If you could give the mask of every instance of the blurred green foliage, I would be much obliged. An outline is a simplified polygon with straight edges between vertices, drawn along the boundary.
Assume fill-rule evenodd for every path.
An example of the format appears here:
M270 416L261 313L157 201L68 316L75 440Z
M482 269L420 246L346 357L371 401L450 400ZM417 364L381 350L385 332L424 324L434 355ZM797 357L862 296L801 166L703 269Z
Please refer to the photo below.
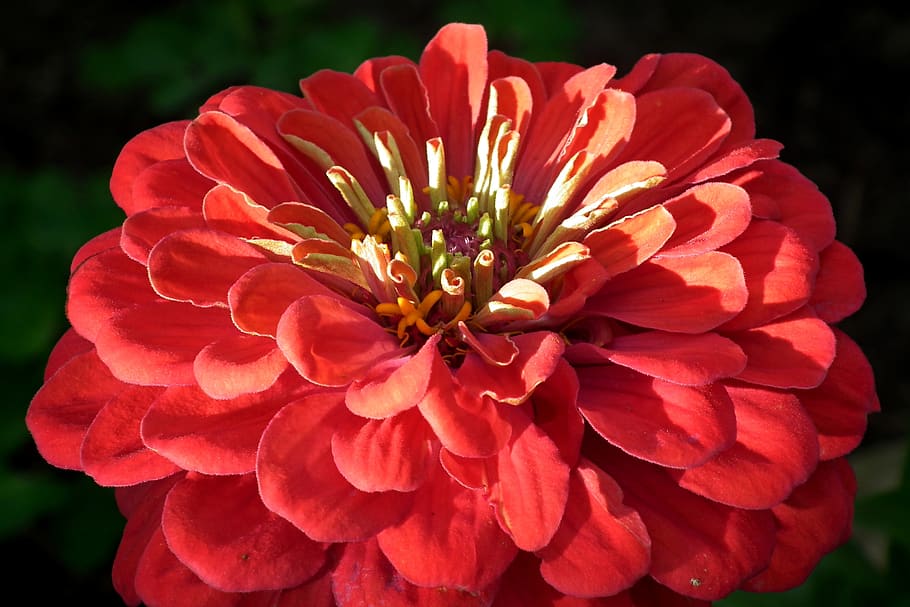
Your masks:
M484 23L494 47L529 59L614 63L622 70L647 51L703 52L731 69L755 102L760 134L787 142L785 157L810 175L832 199L843 239L855 249L866 264L870 304L844 327L866 349L877 372L884 413L872 418L868 440L852 457L860 482L854 539L825 559L803 587L776 596L738 593L717 604L723 607L795 606L910 606L910 593L902 574L910 569L910 470L905 461L910 387L901 360L910 336L910 318L900 305L910 293L907 282L888 268L910 264L906 248L897 245L896 226L908 224L907 185L902 173L908 159L904 140L910 123L906 105L892 100L886 88L909 74L908 17L868 3L840 12L821 2L749 2L735 6L719 1L655 4L560 0L452 0L448 2L340 3L327 0L235 0L113 4L101 1L34 0L11 7L0 29L3 103L0 157L0 208L7 229L0 243L0 269L4 286L0 306L0 357L8 404L0 409L0 539L15 562L6 579L41 579L29 601L41 605L72 599L95 605L120 604L110 584L110 566L122 526L110 490L99 488L81 474L51 469L37 454L22 421L30 398L40 386L46 356L67 325L64 316L65 286L73 253L87 240L123 220L106 189L110 169L122 144L140 130L165 121L190 117L210 95L230 85L248 83L294 92L299 78L323 68L351 71L367 57L399 53L414 58L440 25L450 20ZM871 81L875 96L862 92Z

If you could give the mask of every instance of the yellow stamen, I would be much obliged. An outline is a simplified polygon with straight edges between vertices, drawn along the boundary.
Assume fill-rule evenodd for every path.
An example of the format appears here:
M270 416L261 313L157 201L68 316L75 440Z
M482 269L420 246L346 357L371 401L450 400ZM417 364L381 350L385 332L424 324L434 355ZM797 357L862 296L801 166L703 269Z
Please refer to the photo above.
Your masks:
M343 228L350 234L353 240L362 240L366 235L360 227L353 223L348 222L344 224Z
M399 339L404 339L408 327L415 326L423 334L427 336L434 335L438 329L426 323L426 318L434 306L443 296L443 290L434 290L429 293L418 303L401 296L397 297L397 303L381 303L376 306L377 313L381 314L402 316L398 323L396 333Z
M377 209L372 215L368 224L368 230L370 234L377 234L383 226L383 223L388 223L387 215L388 213L387 208L383 207Z
M471 315L472 309L471 302L465 301L458 313L446 324L446 329L456 326L460 322L465 321Z
M377 314L390 316L402 314L401 307L396 303L386 302L378 304L375 308Z
M447 177L447 184L446 189L449 201L452 202L463 203L467 198L469 193L473 187L473 176L465 176L460 181L455 177L451 175Z

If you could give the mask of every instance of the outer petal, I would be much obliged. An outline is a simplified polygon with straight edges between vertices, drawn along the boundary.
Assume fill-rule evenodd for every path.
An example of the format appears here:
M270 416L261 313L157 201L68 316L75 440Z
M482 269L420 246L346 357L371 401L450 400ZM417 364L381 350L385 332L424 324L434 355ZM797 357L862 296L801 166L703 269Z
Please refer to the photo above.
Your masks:
M622 491L615 481L590 462L583 460L571 477L568 503L561 525L552 542L538 553L542 560L541 573L544 579L559 591L575 596L591 597L615 594L630 587L649 571L651 542L647 530L636 512L623 504Z
M601 264L609 277L614 277L637 267L658 252L667 242L676 227L676 223L671 213L662 206L655 206L611 224L604 228L593 231L584 238L583 243L590 248L590 255Z
M644 376L620 366L578 368L580 387L578 402L579 409L597 433L610 442L633 456L665 466L687 468L701 464L733 444L736 430L733 406L724 389L716 384L703 387L687 387Z
M733 401L737 424L736 444L703 465L675 473L680 486L715 501L740 508L755 509L771 508L786 498L796 486L806 481L818 463L818 441L811 420L795 396L788 393L750 387L728 386L727 391Z
M71 328L66 330L50 352L44 373L43 381L47 382L51 376L55 374L57 370L74 357L93 349L93 344L79 335L74 329Z
M411 583L421 586L444 586L459 590L482 591L495 582L515 556L516 548L495 522L491 511L480 493L462 487L437 466L434 474L415 494L415 501L410 513L400 524L384 529L377 537L380 548L399 573Z
M291 522L314 540L328 542L347 542L368 538L401 519L410 509L412 495L395 492L366 493L355 488L340 474L334 463L330 446L331 433L341 416L350 415L344 406L342 392L319 392L292 402L275 416L263 435L259 446L256 470L262 499L268 508Z
M204 218L198 210L181 206L167 206L149 209L138 213L131 216L124 221L120 245L124 252L132 259L147 266L148 255L152 248L161 240L170 234L184 229L201 228L205 227L206 223Z
M211 180L201 174L184 158L160 161L146 168L138 174L132 184L132 199L134 203L139 201L147 209L170 206L178 206L197 210L201 208L204 195L214 184Z
M173 487L167 497L162 516L162 528L170 550L206 584L224 592L251 592L265 590L277 590L301 584L319 570L325 559L323 546L312 541L286 521L264 507L258 495L255 476L251 475L218 478L189 475Z
M692 255L714 250L732 241L744 232L752 219L751 207L747 193L742 188L722 183L708 183L694 186L662 204L672 215L675 222L675 231L672 237L661 251L661 255Z
M196 357L193 364L195 377L200 388L210 397L218 399L231 399L245 394L260 392L272 386L278 378L288 367L288 363L272 339L247 335L234 335L215 342L202 349Z
M110 183L111 192L118 205L129 215L148 208L142 200L132 200L132 186L137 176L146 168L160 161L180 158L184 157L183 144L183 134L190 121L176 121L164 124L142 132L134 137L126 144L115 162Z
M809 303L820 318L829 323L836 323L858 311L867 296L862 265L851 249L839 241L834 241L820 253L820 267Z

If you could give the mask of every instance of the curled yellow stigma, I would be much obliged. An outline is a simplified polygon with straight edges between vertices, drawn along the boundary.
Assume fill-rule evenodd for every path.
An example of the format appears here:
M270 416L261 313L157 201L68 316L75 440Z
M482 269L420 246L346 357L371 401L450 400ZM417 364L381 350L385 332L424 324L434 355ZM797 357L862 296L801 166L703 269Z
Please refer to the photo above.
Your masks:
M532 222L540 209L540 205L536 205L524 200L524 195L510 191L509 194L509 220L511 232L515 237L517 241L522 242L530 238L533 233L533 229Z
M472 190L474 185L473 176L466 176L459 180L450 174L447 179L446 191L450 202L455 202L462 203L466 201Z
M397 302L386 302L378 304L375 308L377 314L391 316L402 316L397 326L396 334L399 339L404 339L408 327L415 326L422 335L430 336L436 333L436 329L428 324L425 320L434 306L443 297L443 291L438 289L430 292L418 303L401 296L397 297Z

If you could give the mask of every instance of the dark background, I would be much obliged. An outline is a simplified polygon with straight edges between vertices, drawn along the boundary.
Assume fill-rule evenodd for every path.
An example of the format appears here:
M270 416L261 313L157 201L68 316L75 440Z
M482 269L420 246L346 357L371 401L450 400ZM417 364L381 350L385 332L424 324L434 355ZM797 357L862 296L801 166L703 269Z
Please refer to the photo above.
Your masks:
M838 238L854 249L865 266L869 299L863 309L841 325L865 350L875 369L883 412L872 417L866 440L850 458L860 478L854 539L824 560L804 586L783 595L763 596L736 593L720 606L910 606L906 574L910 569L910 473L906 464L910 385L905 368L910 341L908 228L910 219L907 178L910 113L905 87L910 76L910 23L907 8L887 9L875 2L830 3L799 0L732 3L712 0L682 2L546 0L451 0L447 2L346 3L323 0L132 2L21 0L6 7L0 28L0 230L0 285L0 361L5 398L0 410L0 540L4 557L3 578L37 605L63 604L69 600L100 606L121 604L110 584L110 566L122 526L109 489L99 488L80 473L54 470L39 458L22 421L29 401L39 387L46 355L67 326L63 312L69 261L80 244L124 219L106 191L111 167L122 145L137 132L169 120L193 117L199 104L226 85L250 83L298 93L297 80L322 67L350 71L371 55L403 54L414 58L443 23L458 20L485 24L492 47L533 60L563 60L582 64L613 63L623 73L647 52L700 52L723 64L744 87L755 107L759 136L784 142L783 159L799 167L830 198L838 223Z

